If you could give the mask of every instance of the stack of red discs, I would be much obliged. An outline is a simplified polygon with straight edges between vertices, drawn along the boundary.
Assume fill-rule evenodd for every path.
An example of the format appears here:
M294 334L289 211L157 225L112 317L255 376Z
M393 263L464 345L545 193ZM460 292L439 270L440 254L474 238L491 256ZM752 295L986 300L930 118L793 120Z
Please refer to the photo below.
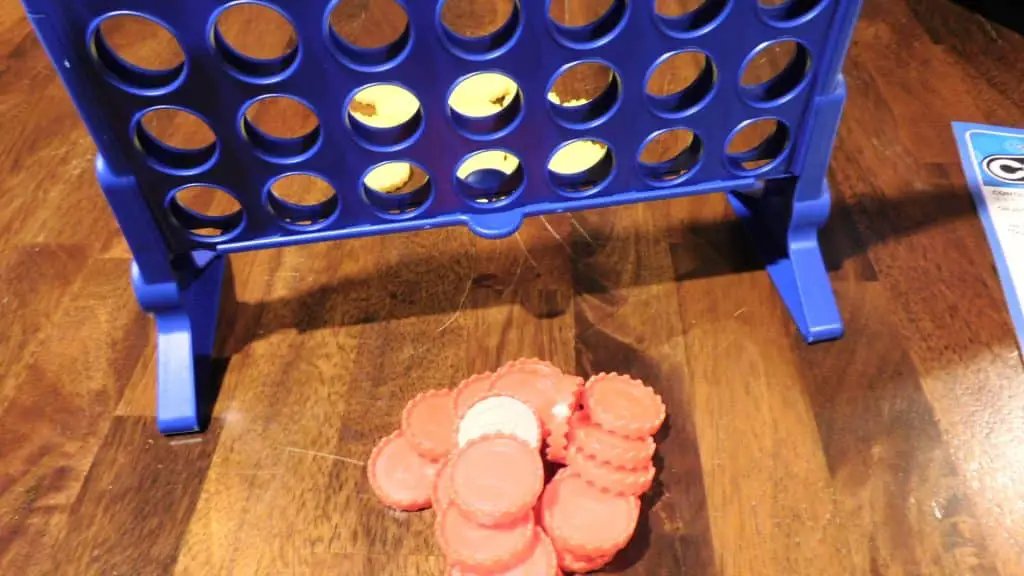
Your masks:
M589 380L583 393L582 409L575 413L572 418L567 463L589 483L605 491L621 495L638 496L650 489L655 473L653 458L656 447L654 435L663 423L666 413L662 400L653 390L637 380L619 374L599 374Z
M628 544L634 533L640 510L639 496L650 487L653 477L654 434L666 417L660 397L637 380L614 374L597 375L584 386L583 379L565 374L547 362L529 359L510 362L493 373L474 375L451 390L433 390L418 395L403 409L401 429L377 444L367 465L370 486L385 505L408 512L433 507L437 514L435 532L451 576L558 576L566 572L582 573L599 569ZM566 465L546 483L543 460Z
M655 473L653 458L656 446L653 437L664 421L665 407L659 396L640 381L617 374L599 374L588 381L582 395L582 407L571 417L567 462L568 466L559 472L546 489L541 504L541 523L559 551L560 565L568 571L586 572L600 569L627 545L636 527L640 509L639 497L651 487Z
M452 575L523 575L550 576L559 574L556 552L550 540L537 524L534 511L544 486L543 462L536 448L512 434L495 433L471 440L452 455L439 478L435 507L437 511L436 528L437 538Z

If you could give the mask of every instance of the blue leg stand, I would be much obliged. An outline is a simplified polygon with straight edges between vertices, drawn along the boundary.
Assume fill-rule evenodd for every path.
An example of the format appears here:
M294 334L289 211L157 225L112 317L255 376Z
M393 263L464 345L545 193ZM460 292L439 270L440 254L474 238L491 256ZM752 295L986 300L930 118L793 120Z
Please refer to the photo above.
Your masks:
M730 202L756 243L771 278L804 338L809 342L832 340L843 336L843 326L820 249L817 236L819 227L827 220L829 209L828 187L824 181L818 182L822 197L814 201L797 202L793 200L794 192L801 182L790 180L773 180L766 185L765 194L760 198L734 193L729 196Z
M734 193L729 194L730 203L757 245L771 278L805 340L810 343L837 339L843 335L844 328L818 241L818 230L827 222L831 205L831 197L827 179L827 170L845 98L845 84L839 81L834 92L815 101L806 139L807 153L798 156L806 160L794 169L796 176L770 180L756 194Z
M133 288L140 306L155 318L157 333L157 424L162 434L181 434L200 431L205 417L200 411L208 409L213 395L211 362L215 340L221 293L228 258L209 251L191 251L171 248L162 235L136 179L114 170L101 153L96 162L97 177L134 256L131 274Z
M200 411L204 393L212 385L210 365L215 341L220 299L225 270L226 257L219 256L209 260L201 270L190 262L184 270L178 283L160 284L145 284L137 265L133 265L132 283L141 306L155 318L157 333L157 397L156 408L158 428L162 434L179 434L199 431L202 425Z

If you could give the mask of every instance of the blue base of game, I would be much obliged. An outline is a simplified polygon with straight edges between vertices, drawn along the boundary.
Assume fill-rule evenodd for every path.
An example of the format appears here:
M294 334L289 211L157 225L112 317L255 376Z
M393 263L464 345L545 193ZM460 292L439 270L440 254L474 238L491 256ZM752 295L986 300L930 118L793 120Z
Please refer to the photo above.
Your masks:
M862 0L792 0L769 8L754 0L709 0L689 15L658 15L653 1L613 0L607 12L588 25L573 27L555 23L536 2L515 5L507 22L483 38L460 37L441 21L441 2L398 2L408 15L407 29L390 44L376 49L355 48L331 30L328 16L341 0L310 0L278 4L263 0L152 2L137 0L23 0L32 23L98 148L97 179L133 254L132 282L141 306L155 317L158 336L157 424L163 434L199 431L228 255L238 252L462 225L485 239L509 236L529 217L724 191L764 260L767 271L806 342L840 338L843 327L817 239L831 209L827 170L846 95L841 70ZM252 60L229 47L216 26L218 16L242 3L277 11L293 28L296 45L277 60ZM168 70L146 71L121 59L103 37L100 24L128 14L166 29L178 42L185 60ZM447 106L449 90L468 76L485 71L506 74L520 87L513 104L490 119L467 119ZM421 109L398 129L378 130L360 124L347 108L356 91L382 81L404 87L417 97ZM287 140L262 133L245 115L249 107L268 97L287 97L306 106L319 120L315 130ZM195 151L158 144L141 124L146 114L161 110L188 112L209 127L216 141ZM556 77L571 65L600 62L615 73L605 91L578 108L556 105L546 98ZM516 155L521 164L510 186L484 203L476 196L488 179L457 176L457 168L471 154L492 149ZM703 53L705 66L691 85L675 95L652 95L643 88L659 63L685 51ZM385 162L408 162L430 175L426 185L404 197L382 195L363 186L364 174ZM590 173L566 176L548 171L548 161L560 147L582 138L603 143L609 151ZM311 175L331 184L337 195L315 206L290 204L274 196L272 186L281 176ZM741 85L742 73L766 46L782 41L796 43L796 53L776 78L757 85ZM239 211L225 216L202 215L180 204L177 193L197 185L218 190L238 201ZM695 140L678 158L653 166L640 161L640 150L663 131L688 129ZM775 122L775 132L747 153L727 153L732 136L759 120Z
M209 260L201 270L189 264L182 270L180 284L145 284L136 265L132 268L132 283L141 307L155 317L157 333L157 392L156 403L158 428L162 434L179 434L199 431L204 424L200 417L200 395L209 389L210 367L216 334L221 293L226 261L224 257L217 256Z

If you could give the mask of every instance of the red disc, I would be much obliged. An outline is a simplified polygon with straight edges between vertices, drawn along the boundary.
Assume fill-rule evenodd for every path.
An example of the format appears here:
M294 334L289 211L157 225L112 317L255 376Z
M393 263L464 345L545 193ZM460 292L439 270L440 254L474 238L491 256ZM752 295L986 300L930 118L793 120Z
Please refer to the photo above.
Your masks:
M548 485L542 497L542 511L543 527L558 549L567 551L579 556L598 557L613 555L626 546L634 533L639 516L640 504L636 497L614 495L592 487L569 467L559 472Z
M542 491L544 482L543 463L538 453L525 442L513 436L497 434L473 440L454 454L451 462L452 496L454 502L478 523L492 526L512 520L525 514L534 506Z
M556 551L550 539L539 527L534 530L534 538L529 555L517 564L505 570L499 571L478 571L471 568L463 568L455 566L450 567L452 576L562 576Z
M550 363L534 359L523 359L508 363L496 372L492 391L508 393L528 403L542 420L545 438L550 433L552 420L558 417L559 411L564 409L556 407L575 402L575 394L583 381L575 377L567 376Z
M581 574L598 570L609 564L615 555L610 555L599 557L580 556L564 550L559 550L557 553L558 563L560 568L568 572Z
M572 417L579 409L579 397L582 390L583 380L573 376L563 375L556 382L557 401L552 408L548 424L549 433L546 442L546 456L549 461L564 464L567 453Z
M462 381L454 390L454 397L456 418L460 419L470 407L485 396L492 389L494 378L494 374L490 372L474 375Z
M435 528L438 541L450 564L458 566L463 569L470 568L483 571L494 572L511 568L521 562L530 552L530 546L533 541L535 526L533 514L526 514L501 526L495 527L482 526L471 519L456 505L449 505L446 509L439 510Z
M393 508L406 511L415 511L429 507L431 500L431 490L440 464L422 458L413 448L399 430L380 441L372 452L367 465L367 473L369 482L373 491L384 504Z
M660 397L650 388L639 381L626 376L615 374L600 374L595 376L587 383L584 393L584 406L591 420L606 430L620 435L640 438L654 435L663 422L666 414L665 406Z
M564 373L552 363L535 358L521 358L508 362L495 373L499 375L505 372L513 370L531 372L538 375L547 376L558 376Z
M402 414L402 431L420 455L431 460L442 460L454 449L456 443L455 430L456 423L453 396L451 390L432 390L420 394L408 403Z
M451 460L450 458L444 461L437 473L433 487L431 498L432 506L436 509L441 509L447 507L451 501L451 468L450 464Z
M552 423L550 434L546 440L545 455L547 461L565 465L569 446L569 427L568 423L559 423Z
M569 449L567 460L569 467L583 478L586 482L599 489L615 494L633 496L639 496L645 492L651 487L655 473L655 469L652 463L648 462L644 465L636 469L624 469L609 465L593 458L583 453L578 444L573 444Z
M584 412L580 412L578 416L574 416L572 427L573 445L585 454L604 463L623 468L642 468L650 464L657 446L652 437L632 438L612 433L589 421Z

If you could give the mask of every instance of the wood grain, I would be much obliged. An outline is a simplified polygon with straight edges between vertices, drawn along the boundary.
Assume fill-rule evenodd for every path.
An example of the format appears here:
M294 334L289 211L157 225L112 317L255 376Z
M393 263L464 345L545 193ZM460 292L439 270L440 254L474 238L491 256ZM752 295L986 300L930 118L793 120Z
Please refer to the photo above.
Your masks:
M633 541L607 572L652 575L1016 575L1024 573L1024 373L994 266L959 167L949 123L953 120L1024 124L1024 39L946 0L867 0L846 67L850 97L831 168L835 202L822 240L848 332L838 343L804 345L722 196L711 196L532 219L512 238L486 242L460 228L232 256L233 293L223 310L215 369L221 377L211 429L198 437L167 439L155 433L153 324L140 313L128 284L129 256L92 174L94 147L15 0L0 2L0 307L0 574L442 574L445 563L432 537L433 514L397 514L380 507L367 485L364 464L375 441L395 428L402 405L418 391L445 386L519 356L538 356L583 376L602 371L629 372L657 388L670 408L656 462L659 472ZM377 45L402 29L395 2L346 2L332 23L354 42ZM511 2L451 2L444 21L470 35L491 29L507 16ZM289 49L295 37L260 19L259 10L240 10L221 25L259 31L264 41L244 48L264 55ZM138 57L165 66L179 56L166 38L113 28ZM553 2L552 16L573 24L593 18L606 2ZM202 130L180 119L162 118L151 129L186 142L202 143ZM668 94L697 71L685 62L660 72L652 89ZM677 152L687 141L664 138L651 153L654 162ZM275 119L268 108L267 121L285 130L310 120L297 112ZM698 5L690 0L663 0L658 9L679 15ZM566 90L586 94L598 77L568 79ZM791 56L784 46L760 61L776 70ZM222 212L232 206L200 198L198 208Z

